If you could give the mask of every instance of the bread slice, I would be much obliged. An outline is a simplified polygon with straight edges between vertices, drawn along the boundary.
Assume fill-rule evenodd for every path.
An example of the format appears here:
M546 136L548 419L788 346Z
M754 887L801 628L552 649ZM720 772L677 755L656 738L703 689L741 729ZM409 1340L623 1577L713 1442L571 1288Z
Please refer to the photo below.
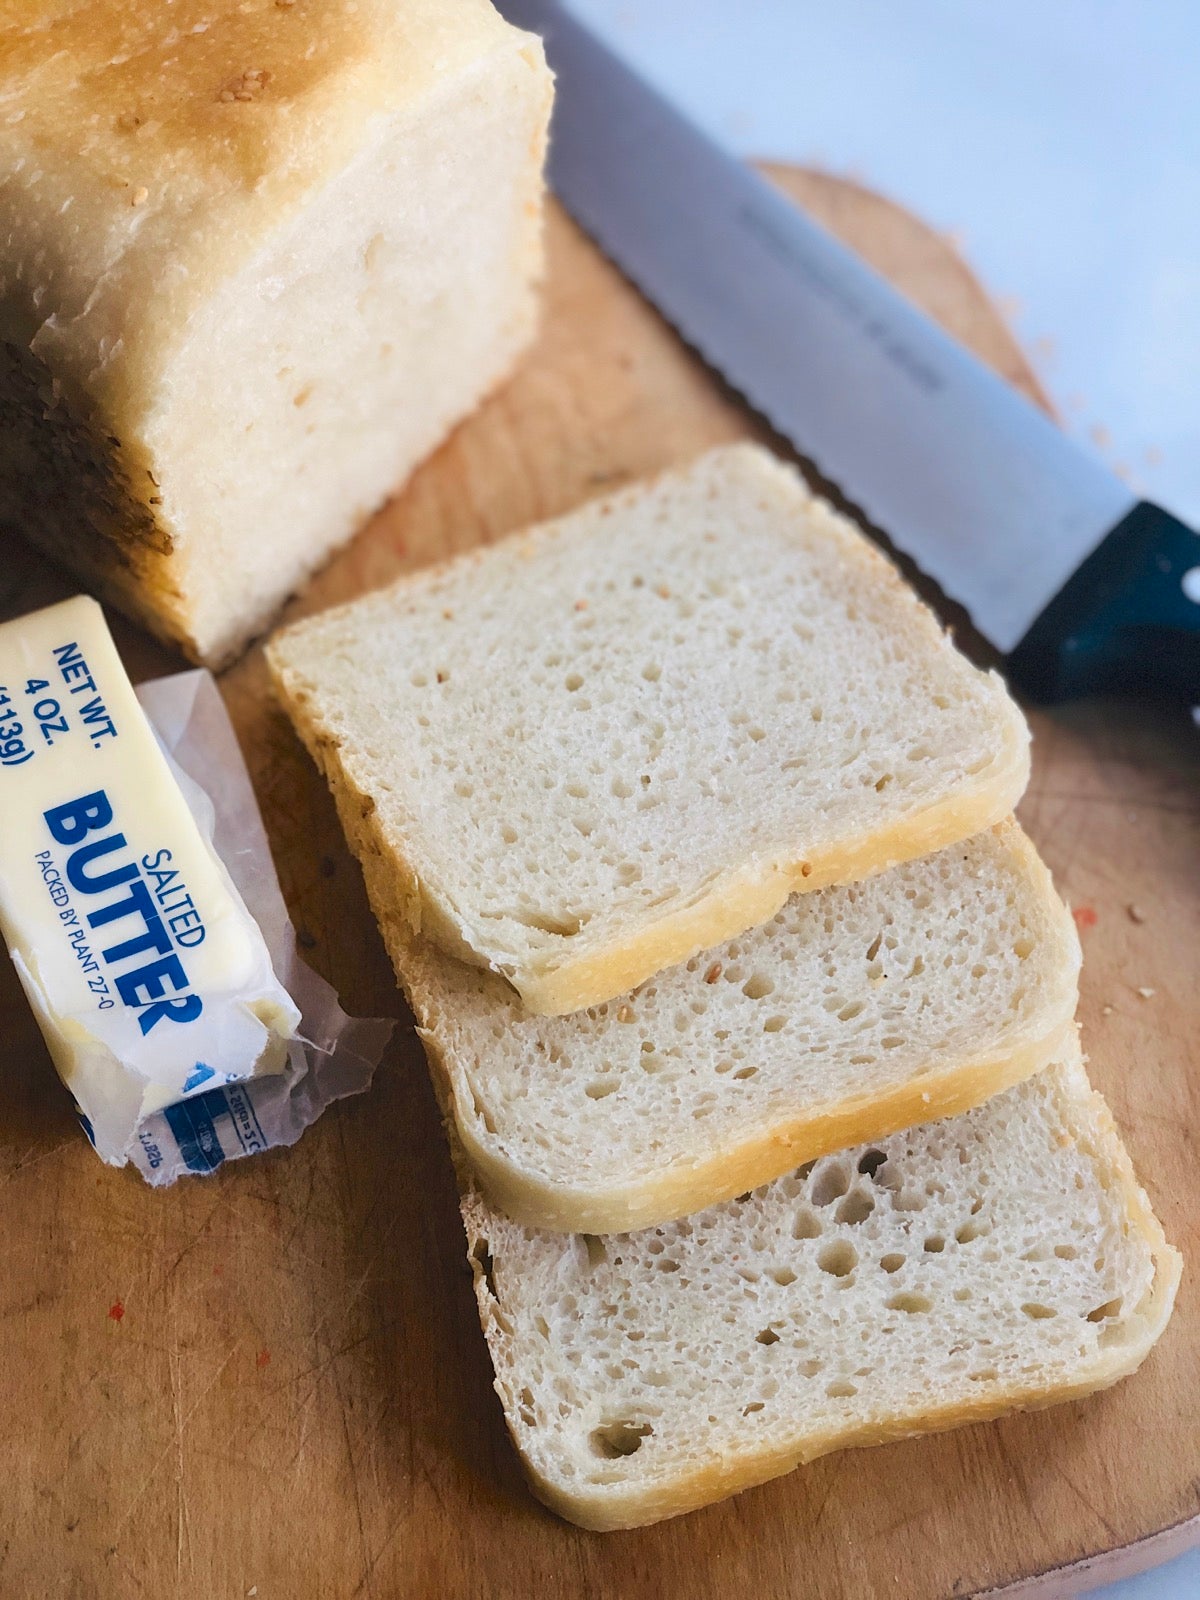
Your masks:
M487 0L277 0L180 0L131 5L128 0L26 0L5 10L0 68L0 238L0 527L22 533L77 572L88 586L211 666L231 658L298 584L346 538L509 370L534 332L541 245L542 156L553 87L539 40L508 25Z
M537 1494L558 1513L593 1530L636 1526L696 1508L839 1448L877 1443L1086 1395L1135 1370L1164 1329L1171 1311L1181 1267L1139 1187L1106 1105L1089 1087L1076 1048L1072 1057L965 1114L830 1157L734 1201L673 1224L622 1236L572 1236L524 1229L467 1188L462 1205L479 1307L507 1423Z
M691 467L282 631L269 648L275 681L295 724L331 781L353 849L383 858L374 907L459 956L503 974L537 1014L567 1013L614 998L664 968L770 919L793 892L853 881L982 830L1010 812L1028 777L1028 732L999 679L970 667L876 549L763 449L739 444L712 452Z
M836 1149L971 1107L1056 1058L1072 1035L1080 955L1074 924L1029 840L1012 820L967 842L856 885L793 897L769 924L655 977L623 999L561 1019L530 1016L504 980L441 954L394 923L384 928L394 961L414 1009L444 1103L489 1200L520 1221L542 1227L602 1233L646 1227L730 1198Z

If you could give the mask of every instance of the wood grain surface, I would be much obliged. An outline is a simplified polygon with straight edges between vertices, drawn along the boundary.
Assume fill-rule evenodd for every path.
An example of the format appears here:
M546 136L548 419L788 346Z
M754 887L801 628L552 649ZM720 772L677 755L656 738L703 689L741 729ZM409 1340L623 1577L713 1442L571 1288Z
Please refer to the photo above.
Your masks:
M104 1169L85 1144L7 963L0 969L0 1184L4 1270L0 1286L0 1597L96 1597L502 1597L762 1600L883 1596L935 1600L1032 1580L1038 1594L1065 1593L1168 1553L1196 1532L1200 1500L1200 1273L1186 1269L1176 1318L1138 1376L1089 1401L928 1439L835 1456L709 1510L641 1532L590 1536L553 1519L528 1494L504 1430L474 1309L449 1165L424 1067L329 799L267 691L258 650L222 679L261 801L286 896L307 952L354 1012L402 1017L372 1094L335 1107L297 1147L153 1194L135 1174ZM1192 1264L1200 1259L1196 994L1200 923L1200 740L1183 710L1095 702L1035 716L1034 778L1021 815L1076 911L1085 950L1082 1016L1094 1078L1108 1095L1168 1233ZM738 435L768 436L558 211L552 212L544 332L522 369L291 608L299 616ZM1013 340L946 242L868 192L814 174L776 174L794 194L1036 399L1040 393ZM72 584L12 542L0 568L0 616L67 595ZM135 678L180 664L120 620L116 638Z

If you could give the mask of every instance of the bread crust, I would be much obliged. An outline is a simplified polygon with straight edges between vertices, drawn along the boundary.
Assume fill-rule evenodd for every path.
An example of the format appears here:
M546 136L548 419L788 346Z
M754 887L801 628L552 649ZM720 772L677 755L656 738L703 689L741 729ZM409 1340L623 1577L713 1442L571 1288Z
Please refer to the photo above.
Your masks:
M509 1159L480 1132L481 1116L470 1107L470 1089L431 1029L418 1028L432 1071L444 1082L443 1104L448 1107L481 1189L491 1204L523 1224L555 1231L596 1234L621 1233L670 1222L759 1187L825 1154L877 1140L915 1125L966 1111L1060 1059L1076 1033L1069 1013L1052 1017L1053 1028L1013 1050L982 1057L897 1085L884 1094L866 1094L755 1130L738 1144L693 1161L683 1161L620 1186L601 1189L555 1185Z
M537 1015L567 1014L607 1001L657 973L770 920L792 895L862 880L909 860L916 859L995 825L1013 810L1027 786L1030 769L1029 745L1022 723L1014 716L1005 728L1005 746L984 776L929 807L864 839L844 840L823 851L784 860L753 861L718 880L701 899L595 951L528 977L511 977L527 1009Z

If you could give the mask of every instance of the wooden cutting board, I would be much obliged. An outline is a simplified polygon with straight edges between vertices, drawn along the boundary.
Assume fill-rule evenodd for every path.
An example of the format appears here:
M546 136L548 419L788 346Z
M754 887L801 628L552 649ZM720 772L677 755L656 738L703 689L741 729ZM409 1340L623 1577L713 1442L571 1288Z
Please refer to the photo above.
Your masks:
M1139 1375L1105 1395L1045 1413L825 1460L722 1505L649 1530L596 1537L557 1522L528 1496L503 1427L473 1306L450 1170L423 1064L326 792L268 696L257 650L222 679L251 766L289 904L310 960L334 981L351 1011L403 1018L371 1095L335 1107L295 1150L233 1165L160 1194L99 1164L85 1144L7 963L0 972L0 1234L5 1266L0 1293L0 1595L127 1597L521 1596L723 1600L949 1597L1034 1580L1036 1592L1062 1593L1166 1556L1200 1534L1200 1272L1187 1271L1173 1325ZM1095 1078L1110 1098L1171 1239L1200 1263L1199 1096L1194 1032L1200 923L1200 742L1185 712L1106 703L1035 716L1034 781L1021 813L1076 911L1086 952L1081 1013ZM291 610L317 610L445 553L490 539L718 442L763 431L558 212L552 213L545 331L519 375L464 427ZM780 174L799 198L1036 399L1038 386L996 314L946 243L864 189L809 174ZM72 584L20 549L9 548L0 580L0 616L66 595ZM177 661L120 621L116 637L136 678L175 668Z

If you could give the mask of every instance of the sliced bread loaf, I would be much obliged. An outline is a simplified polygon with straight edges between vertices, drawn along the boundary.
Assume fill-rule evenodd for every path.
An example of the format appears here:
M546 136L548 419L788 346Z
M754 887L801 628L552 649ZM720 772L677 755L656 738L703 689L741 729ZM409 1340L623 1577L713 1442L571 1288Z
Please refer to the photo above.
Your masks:
M558 1513L595 1530L638 1525L696 1508L838 1448L876 1443L1085 1395L1135 1370L1170 1316L1181 1265L1140 1190L1105 1103L1090 1090L1076 1048L1072 1059L1014 1087L973 1111L828 1158L734 1201L669 1226L605 1238L538 1232L513 1223L468 1188L462 1206L480 1311L509 1428L538 1495Z
M712 452L691 467L282 631L268 651L275 681L295 724L332 784L353 849L383 860L374 906L462 958L503 974L535 1013L565 1013L612 999L662 969L773 917L792 892L854 881L977 832L1006 816L1024 788L1028 769L1028 731L998 677L974 670L875 548L764 450L742 444Z
M391 953L415 1011L441 1094L488 1199L519 1220L539 1226L599 1233L645 1227L723 1201L830 1151L968 1108L1054 1060L1072 1035L1080 954L1074 924L1029 840L1011 820L966 842L855 885L793 897L770 923L653 978L625 997L568 1017L531 1017L503 979L445 956L393 921L384 925Z

